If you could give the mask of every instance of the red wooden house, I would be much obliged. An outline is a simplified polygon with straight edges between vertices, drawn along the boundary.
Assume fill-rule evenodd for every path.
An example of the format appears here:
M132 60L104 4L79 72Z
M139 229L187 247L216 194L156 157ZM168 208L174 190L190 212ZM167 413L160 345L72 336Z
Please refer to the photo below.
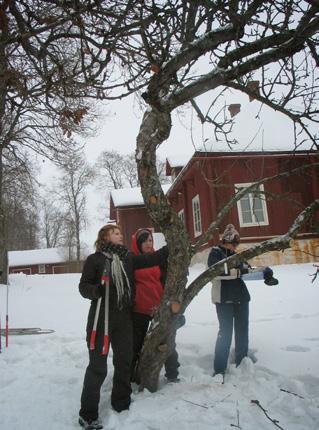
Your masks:
M64 249L60 248L49 248L47 249L41 249L18 251L9 251L8 254L9 274L13 273L36 274L48 274L69 273L69 263Z
M290 172L308 164L313 164L311 168L300 171L290 176L278 178L259 186L264 195L251 193L247 194L233 206L220 227L221 233L228 223L232 223L239 229L243 246L249 243L254 243L283 234L287 231L298 213L315 199L319 197L319 168L313 163L318 162L318 153L306 151L290 152L286 151L254 152L205 152L197 151L183 168L177 166L173 169L167 162L167 173L173 172L177 176L167 193L172 206L184 222L193 244L205 232L212 220L216 219L216 215L239 189L249 186L263 178L275 176L283 172ZM308 254L319 255L319 249L318 232L316 235L313 219L298 237L292 252L278 253L262 256L258 260L258 265L271 257L272 264L287 262L308 261L312 257ZM220 239L217 233L211 241L202 248L209 248Z
M290 172L307 164L314 164L311 168L306 169L292 175L278 178L259 186L259 190L265 194L249 193L233 206L220 226L221 233L227 224L232 222L240 232L243 246L277 236L285 233L291 225L296 215L319 195L319 169L315 164L318 160L318 153L306 151L291 152L287 151L251 152L208 152L196 151L184 167L167 161L165 172L175 180L166 193L172 206L184 222L192 243L196 242L214 219L217 214L237 191L267 177L275 176L283 172ZM309 261L314 261L313 255L319 255L319 240L314 228L315 220L311 220L295 242L292 251L276 252L262 256L253 262L257 264L268 264ZM111 198L111 215L123 227L125 240L129 239L126 232L145 225L151 225L141 196L138 205L119 204ZM218 232L212 240L203 246L201 261L206 261L208 249L219 240Z

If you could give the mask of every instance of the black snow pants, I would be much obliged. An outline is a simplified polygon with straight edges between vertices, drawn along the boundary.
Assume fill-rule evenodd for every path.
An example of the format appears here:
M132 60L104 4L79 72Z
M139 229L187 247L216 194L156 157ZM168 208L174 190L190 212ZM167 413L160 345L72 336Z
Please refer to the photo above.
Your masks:
M152 318L149 316L144 314L133 312L133 351L132 374L132 381L139 383L136 380L135 369L138 362L140 352L143 346L144 341L148 328L150 322ZM178 361L178 354L176 350L176 344L174 339L172 347L172 351L170 355L167 359L165 363L165 377L169 379L176 379L179 373L177 369L181 366Z
M133 347L133 339L131 311L119 311L115 313L110 312L109 321L109 338L113 353L113 365L114 369L112 393L111 394L111 402L113 409L119 412L129 408L131 400L131 388L130 383ZM80 416L87 420L94 420L98 418L98 409L100 398L101 387L107 375L107 355L102 355L103 341L103 330L98 328L96 342L96 346L94 350L89 350L89 364L86 370L81 398L81 408L79 412Z

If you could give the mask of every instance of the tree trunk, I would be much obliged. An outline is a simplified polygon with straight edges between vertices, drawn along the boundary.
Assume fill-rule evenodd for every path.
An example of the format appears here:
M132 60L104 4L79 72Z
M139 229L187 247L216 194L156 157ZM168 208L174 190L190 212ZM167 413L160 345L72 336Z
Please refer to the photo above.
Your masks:
M137 140L136 158L143 197L147 208L153 222L164 233L168 247L169 252L168 269L164 295L162 299L160 307L153 320L150 332L146 339L142 352L139 364L138 372L142 386L153 392L157 390L159 373L170 352L172 339L175 335L176 329L174 322L179 309L182 305L183 292L187 282L188 269L191 257L191 248L189 239L182 223L170 206L167 199L162 190L156 170L156 148L169 136L171 125L170 114L154 110L145 112Z

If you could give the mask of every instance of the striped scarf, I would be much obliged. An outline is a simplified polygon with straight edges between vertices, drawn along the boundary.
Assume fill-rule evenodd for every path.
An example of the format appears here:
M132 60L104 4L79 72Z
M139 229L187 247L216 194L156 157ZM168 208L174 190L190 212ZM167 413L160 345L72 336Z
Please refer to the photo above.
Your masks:
M123 307L123 305L131 300L131 290L129 280L122 262L127 256L129 252L123 245L115 245L109 242L105 242L102 246L101 251L106 257L105 263L101 279L101 285L104 285L105 291L105 309L104 332L104 341L102 355L107 355L109 348L108 323L109 319L109 286L110 276L111 274L117 293L117 301L120 311ZM100 297L98 300L94 320L90 341L90 350L95 350L95 342L97 326L102 298Z
M104 242L101 248L102 253L108 258L112 259L111 266L111 274L117 293L117 297L118 305L119 309L122 309L124 304L129 302L131 298L131 292L130 283L123 264L124 259L128 256L129 250L125 246L121 245L116 245L110 242Z

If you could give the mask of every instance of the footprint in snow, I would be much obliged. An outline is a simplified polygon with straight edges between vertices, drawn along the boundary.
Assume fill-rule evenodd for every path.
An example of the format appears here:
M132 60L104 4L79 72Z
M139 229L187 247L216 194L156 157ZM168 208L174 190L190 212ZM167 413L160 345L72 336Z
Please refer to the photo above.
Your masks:
M296 345L289 345L284 348L281 349L283 350L297 352L306 352L310 351L310 348L300 346Z

